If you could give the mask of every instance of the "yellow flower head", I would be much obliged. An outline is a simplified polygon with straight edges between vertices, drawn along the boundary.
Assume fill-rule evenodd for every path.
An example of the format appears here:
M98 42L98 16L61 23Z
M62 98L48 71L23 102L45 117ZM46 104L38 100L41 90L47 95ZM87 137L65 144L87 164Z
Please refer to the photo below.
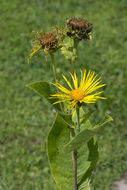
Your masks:
M100 84L101 80L101 78L98 78L97 80L97 75L95 75L95 72L89 71L87 75L86 73L86 70L84 70L84 74L81 70L81 80L79 86L78 83L76 73L76 71L73 76L70 72L70 74L74 85L73 84L74 88L64 75L63 76L64 79L68 85L70 89L69 90L62 86L61 84L57 83L56 84L52 83L52 84L58 88L61 92L56 94L51 95L52 98L59 98L59 101L55 102L54 104L67 101L71 102L69 104L70 109L74 109L72 117L73 116L74 116L76 109L76 108L78 104L87 103L94 103L99 99L107 99L103 97L98 96L104 91L102 91L93 93L93 92L102 87L106 85L104 84Z

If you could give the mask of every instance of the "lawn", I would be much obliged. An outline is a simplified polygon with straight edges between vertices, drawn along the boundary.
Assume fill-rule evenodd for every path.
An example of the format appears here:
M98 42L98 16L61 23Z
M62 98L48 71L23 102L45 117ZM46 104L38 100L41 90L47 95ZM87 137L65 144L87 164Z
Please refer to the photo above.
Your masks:
M12 0L1 0L0 5L0 90L0 181L0 190L57 190L56 186L50 175L49 167L47 159L45 144L45 140L49 129L55 116L51 106L43 99L38 96L32 91L24 86L28 83L40 80L49 81L53 80L52 68L50 62L50 57L46 63L43 53L39 53L30 60L29 66L26 60L31 49L32 31L38 31L42 30L46 32L54 25L63 27L66 18L74 17L82 17L89 20L93 25L93 40L88 43L81 43L79 54L80 56L75 65L78 71L85 68L94 70L100 74L103 80L107 85L105 88L104 95L108 99L105 101L100 101L95 105L90 106L95 110L91 118L91 122L97 123L102 120L105 114L108 113L113 117L114 121L110 124L106 126L102 137L99 138L99 147L100 155L99 162L96 169L92 190L109 190L114 180L119 179L127 170L127 125L126 127L127 119L126 113L127 101L126 95L127 91L127 28L126 24L127 16L126 17L127 4L126 0L95 0L70 0L66 1L58 0ZM60 79L62 73L67 73L70 67L69 62L65 61L61 54L56 55L57 63L57 71Z

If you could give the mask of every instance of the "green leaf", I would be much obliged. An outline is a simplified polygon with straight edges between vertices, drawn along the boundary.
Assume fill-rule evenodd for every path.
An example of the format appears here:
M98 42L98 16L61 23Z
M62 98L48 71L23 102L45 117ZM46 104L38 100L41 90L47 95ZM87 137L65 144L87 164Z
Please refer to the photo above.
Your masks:
M48 157L52 174L57 185L60 190L72 190L73 188L73 168L72 153L64 153L62 150L64 145L68 143L70 140L70 131L67 124L63 118L62 118L59 113L56 117L55 121L49 133L47 140L48 153ZM89 154L87 144L83 145L78 152L78 159L77 157L78 163L78 184L82 180L84 175L88 170L91 164L91 163L88 159ZM85 182L85 186L88 187L88 178ZM80 187L82 184L82 183L78 186Z
M93 112L93 111L94 110L90 111L86 114L85 113L81 119L81 124L85 124L86 122Z
M31 89L41 96L45 98L48 102L52 104L57 101L59 100L56 98L51 99L50 97L52 93L53 94L54 94L51 89L50 86L51 85L47 82L39 81L38 82L34 82L27 85L27 87L31 88ZM60 104L54 104L53 106L59 111L61 110L60 108Z
M62 118L66 124L73 128L75 128L74 123L72 120L72 115L70 114L65 114L61 112L62 113L59 113Z
M88 169L82 172L82 176L79 182L78 183L78 190L89 190L90 188L89 189L89 184L92 179L92 174L93 170L97 167L96 166L98 159L98 146L97 142L96 137L92 137L87 143L87 149L84 149L84 145L85 146L84 144L78 151L84 150L87 151L85 150L89 151L89 153L87 161L88 163L89 161L90 165ZM87 129L91 129L93 128L89 120L87 120L86 123L87 124L82 126L85 130L87 126ZM84 154L84 152L81 153Z
M70 152L66 152L62 151L66 144L70 143L70 131L68 126L68 122L66 117L65 114L63 118L59 113L56 117L55 121L49 133L47 140L48 151L48 155L50 166L52 173L52 174L57 185L60 190L69 190L73 189L73 168L72 153ZM92 137L88 142L83 144L77 151L78 151L77 156L77 168L78 190L89 190L89 183L91 179L92 173L96 166L98 158L98 147L96 139L96 137ZM89 121L90 120L87 120L85 125L83 126L84 128L82 132L87 129L89 131L94 129L91 125ZM103 125L110 120L113 120L109 116L106 121L103 124ZM102 127L101 123L97 128L100 126Z
M65 144L64 151L67 152L68 152L79 149L82 145L89 141L93 136L98 134L99 133L103 130L103 126L108 122L113 120L110 116L106 116L105 121L101 124L97 125L93 128L92 129L88 129L88 127L86 126L86 129L85 129L79 133L76 137L71 140L73 141L69 142L66 146ZM88 123L85 124L85 125L88 125Z
M88 171L85 171L81 178L79 183L78 184L78 190L85 190L85 189L87 190L87 188L90 189L88 188L89 186L88 184L88 187L86 185L86 181L89 183L91 182L92 178L92 173L93 171L96 167L98 159L99 154L98 151L98 146L96 138L97 137L93 137L93 138L89 140L87 144L88 145L89 153L88 160L90 163L90 167L86 170ZM85 185L86 187L83 186Z
M73 185L73 165L71 152L66 154L61 151L62 147L68 142L70 141L70 132L67 126L68 126L60 116L59 113L56 117L55 121L49 133L47 140L48 151L48 155L50 166L52 173L52 174L57 185L60 190L68 190L72 189Z
M98 124L94 126L96 128L104 126L105 124L111 121L113 121L113 119L110 115L106 115L105 117L105 121L102 123Z

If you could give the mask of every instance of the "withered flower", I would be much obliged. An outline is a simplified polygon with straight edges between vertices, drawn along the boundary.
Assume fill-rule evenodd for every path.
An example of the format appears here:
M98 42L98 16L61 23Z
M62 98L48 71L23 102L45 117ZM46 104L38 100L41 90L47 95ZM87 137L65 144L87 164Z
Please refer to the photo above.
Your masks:
M49 33L44 34L40 34L39 40L40 42L40 44L46 54L50 53L48 52L53 52L57 51L59 47L58 40L58 36L54 34L49 32Z
M90 23L86 20L81 18L76 18L74 17L70 19L67 19L66 26L67 24L67 35L75 39L82 40L82 39L86 40L90 40L91 38L92 24Z
M29 58L30 58L38 51L42 49L46 57L47 57L47 55L55 52L58 51L58 50L61 46L61 38L62 38L60 33L58 29L54 29L50 32L47 33L37 32L36 31L36 35L34 41L32 43L32 51L30 55L29 54ZM29 59L28 60L29 62Z
M41 34L39 39L40 41L40 45L41 43L43 50L44 48L51 49L57 47L58 39L57 41L57 36L51 33L46 33L48 34Z

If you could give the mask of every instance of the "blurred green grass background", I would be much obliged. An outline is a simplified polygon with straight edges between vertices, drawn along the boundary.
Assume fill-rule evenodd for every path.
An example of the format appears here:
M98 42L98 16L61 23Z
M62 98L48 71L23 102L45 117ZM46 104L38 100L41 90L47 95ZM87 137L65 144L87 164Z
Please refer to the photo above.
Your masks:
M63 27L66 18L74 17L82 17L89 20L93 25L93 39L90 43L86 42L80 44L79 57L76 64L77 70L86 68L97 71L102 76L103 82L107 84L105 89L104 96L108 98L106 101L98 101L97 105L92 105L95 111L90 121L96 123L102 120L105 114L109 113L115 120L105 128L103 136L99 138L99 145L100 157L93 182L93 186L92 190L109 190L114 180L119 179L127 169L127 118L126 114L127 98L126 99L127 90L127 27L126 23L127 19L127 0L95 0L70 0L66 1L58 0L12 0L1 0L0 5L0 190L57 190L56 186L51 177L47 160L45 140L49 129L55 116L52 109L45 100L36 95L29 89L24 86L28 83L39 80L50 81L54 80L50 60L49 58L47 64L43 55L39 53L30 60L30 65L27 64L27 57L31 48L31 32L43 30L47 32L53 25ZM60 79L62 73L67 74L70 67L69 63L60 54L56 55L57 63L57 71Z

